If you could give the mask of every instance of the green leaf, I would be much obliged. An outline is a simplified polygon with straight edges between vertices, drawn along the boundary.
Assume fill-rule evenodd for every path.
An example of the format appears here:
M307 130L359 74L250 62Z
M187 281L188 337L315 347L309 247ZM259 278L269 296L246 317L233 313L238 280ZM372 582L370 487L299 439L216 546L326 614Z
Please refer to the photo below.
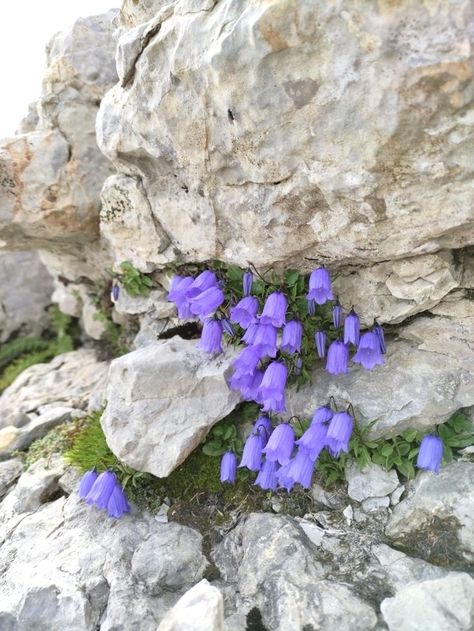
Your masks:
M444 441L448 446L460 449L466 447L470 446L474 444L474 440L472 436L453 436Z
M220 436L222 436L224 432L224 427L221 425L216 425L212 430L212 434L217 437Z
M391 455L393 453L394 449L393 445L389 443L387 443L380 449L380 453L384 456L386 457Z
M410 451L410 444L406 443L400 443L398 446L398 453L402 456L403 456L407 455Z
M454 435L454 430L446 424L444 424L438 426L438 432L439 436L444 440L442 441L447 441L450 437Z
M234 425L231 425L225 429L222 438L225 442L236 436L236 429Z
M408 459L411 460L417 455L419 451L419 447L418 447L411 449L411 450L408 454Z
M233 265L229 265L227 269L227 278L232 282L241 282L243 277L243 273L245 272L238 267Z
M288 287L292 287L297 284L300 275L298 271L299 270L294 270L290 269L285 272L285 281Z
M411 443L416 439L417 435L417 430L411 429L412 430L407 430L402 433L403 438L409 443Z
M218 444L213 442L209 442L209 443L204 444L202 449L204 454L214 457L221 456L226 450L222 445L218 445Z
M415 475L415 470L412 463L405 460L397 467L400 473L408 479L412 479Z
M453 452L450 446L444 445L443 452L443 460L447 463L451 462L453 459Z
M471 431L471 423L467 416L460 412L458 412L450 418L448 422L453 428L456 433L460 433L467 432Z

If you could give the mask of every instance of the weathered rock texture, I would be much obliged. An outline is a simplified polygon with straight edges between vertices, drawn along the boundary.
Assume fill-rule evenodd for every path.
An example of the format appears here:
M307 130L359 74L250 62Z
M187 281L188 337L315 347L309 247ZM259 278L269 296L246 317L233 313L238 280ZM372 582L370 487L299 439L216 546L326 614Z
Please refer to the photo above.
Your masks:
M101 421L109 446L120 459L136 469L149 472L159 477L167 476L202 440L214 424L233 410L239 400L237 394L229 390L225 378L234 354L230 351L216 360L210 358L196 347L196 341L174 338L146 346L113 361L110 367L107 394L107 406Z

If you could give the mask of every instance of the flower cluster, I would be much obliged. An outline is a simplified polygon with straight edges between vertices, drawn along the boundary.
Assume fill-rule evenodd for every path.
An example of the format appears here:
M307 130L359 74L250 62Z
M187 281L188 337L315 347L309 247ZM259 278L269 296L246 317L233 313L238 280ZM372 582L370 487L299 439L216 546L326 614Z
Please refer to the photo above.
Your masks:
M107 470L99 475L95 470L90 470L85 473L81 479L79 486L78 493L79 497L86 502L106 511L110 517L119 518L126 512L131 510L122 487L113 472Z

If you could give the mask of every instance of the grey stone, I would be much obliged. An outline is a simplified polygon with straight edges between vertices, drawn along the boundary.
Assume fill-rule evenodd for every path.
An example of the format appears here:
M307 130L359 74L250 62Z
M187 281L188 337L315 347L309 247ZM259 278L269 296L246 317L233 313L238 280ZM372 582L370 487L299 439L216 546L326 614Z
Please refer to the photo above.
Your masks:
M197 584L184 594L169 613L165 617L156 631L224 631L224 607L222 595L217 588L212 586L204 579Z
M346 479L348 483L348 496L352 499L360 502L368 498L388 495L395 490L399 483L398 477L395 470L385 471L380 465L372 464L360 469L354 461L346 469Z
M214 424L233 410L239 400L238 394L229 390L226 380L235 351L228 349L225 354L213 359L197 348L197 341L175 338L144 347L114 360L110 367L107 391L107 405L101 422L110 448L122 461L138 470L149 472L159 477L164 477L177 467L202 440Z
M474 580L467 574L462 573L454 574L442 578L429 580L402 588L394 597L385 599L380 606L385 621L390 631L423 631L429 628L438 631L468 631L473 628L474 616Z
M371 497L362 501L362 509L366 512L371 512L375 510L387 508L390 506L390 499L387 495L383 497Z
M403 485L398 486L390 495L390 502L391 506L394 506L398 504L401 498L401 497L405 490L405 486Z
M155 527L156 532L136 549L133 555L131 566L132 573L137 580L145 584L148 593L155 595L164 590L169 590L173 591L181 587L192 585L200 580L208 564L202 552L202 538L200 534L189 528L172 522L167 524L160 524ZM176 555L176 548L179 548L179 556Z
M474 561L474 463L459 461L445 466L438 475L428 472L420 472L415 481L409 485L407 497L395 506L386 528L386 534L391 541L405 550L429 561L446 565L461 566Z
M12 458L0 463L0 501L5 496L11 486L21 474L23 467L20 458Z

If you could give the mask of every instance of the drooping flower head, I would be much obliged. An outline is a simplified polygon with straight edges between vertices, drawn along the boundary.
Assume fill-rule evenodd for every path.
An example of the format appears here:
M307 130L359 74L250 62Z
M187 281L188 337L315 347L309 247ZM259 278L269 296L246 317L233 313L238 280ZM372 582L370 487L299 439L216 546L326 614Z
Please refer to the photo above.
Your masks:
M326 333L323 331L317 331L315 334L315 343L318 355L321 359L325 357L326 353Z
M253 345L258 328L259 324L259 320L256 317L256 321L251 323L248 327L245 333L242 338L242 340L245 344L249 345Z
M361 336L357 352L352 358L355 363L360 363L365 369L372 370L377 365L383 365L384 361L381 351L379 337L373 332L366 332Z
M299 449L295 456L291 462L288 468L287 476L295 482L300 484L304 488L310 488L311 486L314 469L314 460L312 460L307 452Z
M285 389L287 377L287 368L283 363L274 361L270 363L265 371L259 390L263 404L263 410L267 412L272 412L279 413L285 411Z
M291 320L286 323L284 327L280 347L281 350L291 354L301 351L301 345L303 330L302 323L296 320Z
M294 479L289 475L289 470L291 466L292 460L288 460L290 461L285 465L280 467L277 472L276 475L278 481L278 485L283 488L289 493L290 493L295 483Z
M253 275L251 271L246 271L243 276L243 295L245 296L249 296L251 292L253 281Z
M82 477L80 481L78 490L78 494L80 498L85 499L89 493L98 476L97 472L93 469L86 472Z
M312 299L308 300L307 301L307 309L308 313L310 316L314 316L316 311L316 302Z
M263 378L264 373L260 370L256 370L254 374L250 376L251 378L248 382L244 383L240 389L243 398L247 401L254 401L262 405L262 401L259 389Z
M222 318L221 321L222 327L224 332L228 335L232 337L233 337L235 336L235 332L230 322L227 318Z
M245 467L252 471L259 471L261 467L262 455L262 451L265 445L264 439L260 433L251 433L248 437L245 443L241 461L239 467Z
M271 461L266 458L263 463L259 473L255 481L255 485L259 486L263 490L277 490L277 479L276 475L278 467L277 461Z
M254 427L255 432L258 432L264 438L265 446L268 441L273 429L270 419L265 415L260 415L255 422Z
M115 303L118 299L120 294L120 288L118 284L117 283L113 283L112 285L111 292L111 301Z
M218 287L217 277L216 277L215 273L209 270L205 270L198 275L192 282L189 286L186 291L186 295L188 299L194 298L205 291L210 288L214 288Z
M198 347L206 353L215 354L223 353L222 344L223 327L220 321L213 319L206 319L204 322L200 341Z
M203 319L214 313L219 306L224 302L224 295L221 289L216 286L212 286L189 300L191 313Z
M194 281L193 277L190 276L184 277L177 275L172 278L170 290L168 294L168 300L175 303L178 313L178 317L181 319L187 319L192 317L189 300L187 296L187 291Z
M243 329L247 329L254 320L257 313L259 304L257 298L253 296L247 296L240 300L230 311L230 317L231 321L240 325Z
M298 376L301 375L303 365L303 361L301 356L298 356L295 362L294 369L294 375Z
M353 417L347 412L341 411L343 412L336 412L330 421L327 432L327 444L332 454L337 456L342 452L348 452L349 446L349 441L352 434L354 424Z
M299 450L307 454L313 462L318 458L320 453L326 445L327 431L328 429L325 423L317 422L313 422L296 443L299 447Z
M235 453L231 451L224 452L221 462L220 471L220 479L221 483L226 483L233 484L235 483L237 467L237 459Z
M416 466L419 468L432 471L439 474L443 453L443 442L440 437L433 435L426 435L423 439L420 446Z
M334 306L332 312L333 323L335 328L337 329L341 326L342 320L342 306L341 306L338 301Z
M324 423L329 421L332 419L334 412L327 406L323 406L318 408L317 408L313 414L312 420L312 424L317 423Z
M107 510L109 517L119 518L125 513L130 511L130 507L126 497L123 489L118 482L113 489L107 504Z
M97 477L85 499L88 504L93 504L99 508L106 510L107 508L108 502L115 487L118 483L115 475L113 472L106 470Z
M346 318L344 322L344 343L347 344L351 343L357 346L359 342L360 328L360 320L353 308Z
M277 291L270 294L267 298L259 321L263 324L270 324L277 328L281 327L285 324L287 307L288 303L286 296L281 292Z
M273 325L260 322L256 328L252 346L259 355L261 357L275 357L277 352L277 330Z
M373 327L373 331L377 336L379 340L380 348L382 354L386 354L386 348L384 332L383 327L376 322L375 322Z
M267 460L274 461L278 461L282 466L289 462L294 446L294 441L295 437L293 428L287 423L282 423L274 429L263 451L266 455Z
M233 366L236 374L241 375L249 374L253 375L255 371L260 360L260 356L252 345L243 349L240 354L234 362Z
M333 300L333 294L331 288L331 281L329 273L323 266L313 271L310 276L309 283L309 291L307 295L307 300L313 300L320 305L324 304L329 300Z
M341 341L337 340L332 342L328 349L326 366L326 370L331 374L335 375L349 372L348 371L349 350L347 345Z

